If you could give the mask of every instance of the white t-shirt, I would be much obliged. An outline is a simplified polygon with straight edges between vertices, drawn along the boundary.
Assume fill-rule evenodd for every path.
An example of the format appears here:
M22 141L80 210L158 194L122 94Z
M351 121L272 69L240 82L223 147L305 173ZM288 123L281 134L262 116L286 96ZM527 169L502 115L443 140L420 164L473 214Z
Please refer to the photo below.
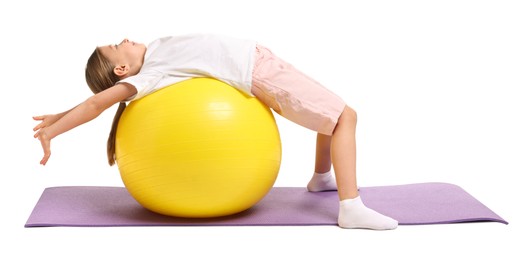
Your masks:
M244 40L217 35L199 34L160 38L150 43L147 47L143 65L139 73L119 81L128 83L136 87L138 93L127 100L130 101L137 100L155 91L175 83L195 77L208 77L215 78L241 90L251 96L252 76L256 42L248 40Z

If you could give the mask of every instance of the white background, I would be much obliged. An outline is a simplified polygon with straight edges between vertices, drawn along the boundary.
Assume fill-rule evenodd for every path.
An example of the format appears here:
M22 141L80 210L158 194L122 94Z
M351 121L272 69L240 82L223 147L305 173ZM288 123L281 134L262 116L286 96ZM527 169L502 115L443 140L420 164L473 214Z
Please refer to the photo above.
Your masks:
M0 4L1 48L1 152L2 174L0 235L3 241L0 247L0 259L29 259L35 257L50 259L182 259L230 257L248 259L347 257L351 259L380 259L394 257L402 259L522 259L529 256L530 196L528 180L531 172L531 73L531 7L528 1L449 0L443 1L293 1L216 1L34 1L4 1ZM147 43L158 37L189 32L210 32L255 39L344 98L359 114L358 135L358 173L360 187L426 182L447 182L459 185L508 221L509 225L493 223L411 226L401 226L395 231L344 230L333 226L303 227L149 227L125 228L23 228L44 187L76 185L122 186L117 168L106 165L105 144L115 107L88 123L53 140L51 159L46 167L38 165L42 154L39 142L32 138L35 123L30 116L64 111L81 102L91 94L84 81L84 69L87 58L97 45L117 43L124 38ZM276 186L305 186L313 170L314 133L278 117L283 145L283 160Z

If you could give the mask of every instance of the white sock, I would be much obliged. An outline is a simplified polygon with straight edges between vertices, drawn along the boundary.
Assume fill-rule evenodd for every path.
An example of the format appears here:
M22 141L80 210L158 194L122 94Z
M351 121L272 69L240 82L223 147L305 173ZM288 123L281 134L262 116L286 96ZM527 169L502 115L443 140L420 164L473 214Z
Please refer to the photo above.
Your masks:
M313 192L328 191L332 191L337 190L336 180L335 180L334 176L331 171L329 171L325 173L314 173L311 180L310 181L307 186L308 191Z
M338 225L343 228L361 228L379 230L385 230L394 229L398 227L398 222L391 218L381 214L371 209L366 207L359 196L353 199L348 199L340 201L340 205L338 221Z

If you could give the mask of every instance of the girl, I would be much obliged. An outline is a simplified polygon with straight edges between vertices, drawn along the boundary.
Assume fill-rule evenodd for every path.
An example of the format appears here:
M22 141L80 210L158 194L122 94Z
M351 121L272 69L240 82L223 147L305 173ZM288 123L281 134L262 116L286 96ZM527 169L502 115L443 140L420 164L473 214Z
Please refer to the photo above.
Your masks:
M125 108L125 103L139 99L163 87L194 77L211 77L227 83L249 95L256 97L279 114L292 121L317 132L315 167L315 171L307 186L310 192L330 190L338 190L340 202L338 225L343 228L361 228L381 230L394 229L398 226L397 221L374 211L364 205L358 193L356 175L356 142L355 137L357 113L340 98L316 82L273 54L270 50L251 41L216 35L195 34L175 37L159 38L147 46L124 39L120 44L97 47L88 60L86 68L86 80L89 87L95 94L77 106L65 112L53 115L34 116L35 120L41 121L34 129L35 133L34 137L40 140L44 153L41 164L45 166L51 154L50 141L57 136L95 118L112 105L120 103L114 120L108 142L108 154L109 164L113 165L115 161L114 149L115 131L121 114ZM333 164L335 176L330 172Z

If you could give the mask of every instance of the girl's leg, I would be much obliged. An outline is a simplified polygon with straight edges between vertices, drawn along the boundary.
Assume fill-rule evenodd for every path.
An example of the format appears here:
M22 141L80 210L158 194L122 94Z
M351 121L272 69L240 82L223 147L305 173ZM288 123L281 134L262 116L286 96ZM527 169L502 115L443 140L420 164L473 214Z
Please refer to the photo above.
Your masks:
M330 151L332 138L330 136L318 133L317 136L316 145L315 168L315 173L325 173L331 171L331 156Z
M358 194L356 171L356 141L355 137L357 121L357 115L355 111L347 106L338 120L338 123L331 137L331 158L336 175L339 199L342 200L356 198Z
M311 179L307 186L308 191L315 192L337 190L336 181L331 171L331 165L332 167L331 158L331 136L318 133L316 143L315 168L314 174Z
M395 220L380 214L365 206L359 196L357 185L356 166L356 140L355 136L357 121L357 115L355 111L347 106L341 115L332 136L317 134L316 151L315 172L307 187L309 191L338 190L340 202L340 209L338 223L342 228L395 229L398 223ZM331 170L332 164L336 173L334 179Z
M308 190L311 191L337 190L336 181L334 181L332 189L325 189L328 183L324 182L324 175L331 175L332 159L334 162L334 168L336 172L337 183L340 187L338 193L340 200L358 197L356 174L356 143L355 136L357 121L357 114L353 109L346 107L340 118L332 136L321 134L317 134L315 165L315 173L308 185Z
M339 226L346 228L363 228L384 230L397 228L398 221L383 215L365 206L359 196L357 185L356 168L356 141L355 136L357 120L357 115L355 111L347 106L339 118L337 125L331 137L331 161L334 168L337 183L340 206L338 221Z
M253 73L253 85L251 91L258 99L289 120L320 133L328 134L332 136L317 135L316 173L314 176L321 176L331 175L330 170L333 164L337 185L333 179L325 180L326 185L310 185L313 181L310 181L309 190L337 189L341 200L338 221L339 226L346 228L391 229L396 228L397 222L370 209L365 207L358 194L356 179L356 147L355 136L357 117L356 112L345 105L344 101L314 80L297 70L292 66L274 55L266 48L258 45ZM325 174L317 174L325 171Z

